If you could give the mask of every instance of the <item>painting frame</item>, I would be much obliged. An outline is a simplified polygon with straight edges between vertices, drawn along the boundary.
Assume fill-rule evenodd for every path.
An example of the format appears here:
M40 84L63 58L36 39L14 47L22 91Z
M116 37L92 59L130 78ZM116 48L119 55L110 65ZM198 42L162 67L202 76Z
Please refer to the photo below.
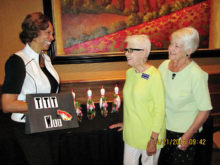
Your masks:
M51 45L50 49L48 50L48 54L51 58L53 64L71 64L90 63L110 62L126 61L126 56L125 58L124 52L113 52L99 53L81 54L76 56L70 55L66 55L62 56L56 55L56 47L54 41ZM217 57L219 57L220 51L220 49L198 49L194 54L193 52L192 57L195 58ZM49 18L53 25L53 18L52 1L54 0L43 0L43 10L45 15L49 17ZM149 60L163 59L167 59L168 57L168 50L152 50L149 57Z

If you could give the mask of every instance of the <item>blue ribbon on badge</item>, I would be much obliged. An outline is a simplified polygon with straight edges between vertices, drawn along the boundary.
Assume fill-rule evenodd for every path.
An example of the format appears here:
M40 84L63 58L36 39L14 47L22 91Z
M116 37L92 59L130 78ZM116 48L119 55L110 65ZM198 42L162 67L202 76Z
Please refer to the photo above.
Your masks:
M143 73L142 73L141 77L147 80L149 79L150 75Z

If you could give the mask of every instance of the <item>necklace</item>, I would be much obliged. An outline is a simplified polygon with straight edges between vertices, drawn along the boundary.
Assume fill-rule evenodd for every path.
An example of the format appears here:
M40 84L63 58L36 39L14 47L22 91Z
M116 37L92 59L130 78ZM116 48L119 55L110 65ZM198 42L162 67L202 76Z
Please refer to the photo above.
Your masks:
M45 66L43 55L43 53L42 51L39 55L39 63L41 68L44 68Z

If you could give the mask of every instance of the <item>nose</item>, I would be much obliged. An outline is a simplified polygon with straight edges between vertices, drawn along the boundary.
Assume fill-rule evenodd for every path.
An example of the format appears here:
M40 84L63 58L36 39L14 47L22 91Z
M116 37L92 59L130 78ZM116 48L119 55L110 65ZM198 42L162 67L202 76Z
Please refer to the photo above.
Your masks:
M173 50L173 46L171 45L169 45L168 50Z
M53 41L54 39L54 35L52 35L54 34L50 35L50 40Z
M129 53L127 50L125 53L126 58L127 57L132 53Z

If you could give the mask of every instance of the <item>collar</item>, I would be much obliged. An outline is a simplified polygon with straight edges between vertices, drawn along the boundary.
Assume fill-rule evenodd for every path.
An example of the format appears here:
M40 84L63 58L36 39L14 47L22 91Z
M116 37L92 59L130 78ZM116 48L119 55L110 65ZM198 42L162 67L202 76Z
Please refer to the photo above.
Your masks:
M37 61L39 64L39 54L34 51L29 45L30 44L26 44L26 45L22 51L31 59L33 59Z

